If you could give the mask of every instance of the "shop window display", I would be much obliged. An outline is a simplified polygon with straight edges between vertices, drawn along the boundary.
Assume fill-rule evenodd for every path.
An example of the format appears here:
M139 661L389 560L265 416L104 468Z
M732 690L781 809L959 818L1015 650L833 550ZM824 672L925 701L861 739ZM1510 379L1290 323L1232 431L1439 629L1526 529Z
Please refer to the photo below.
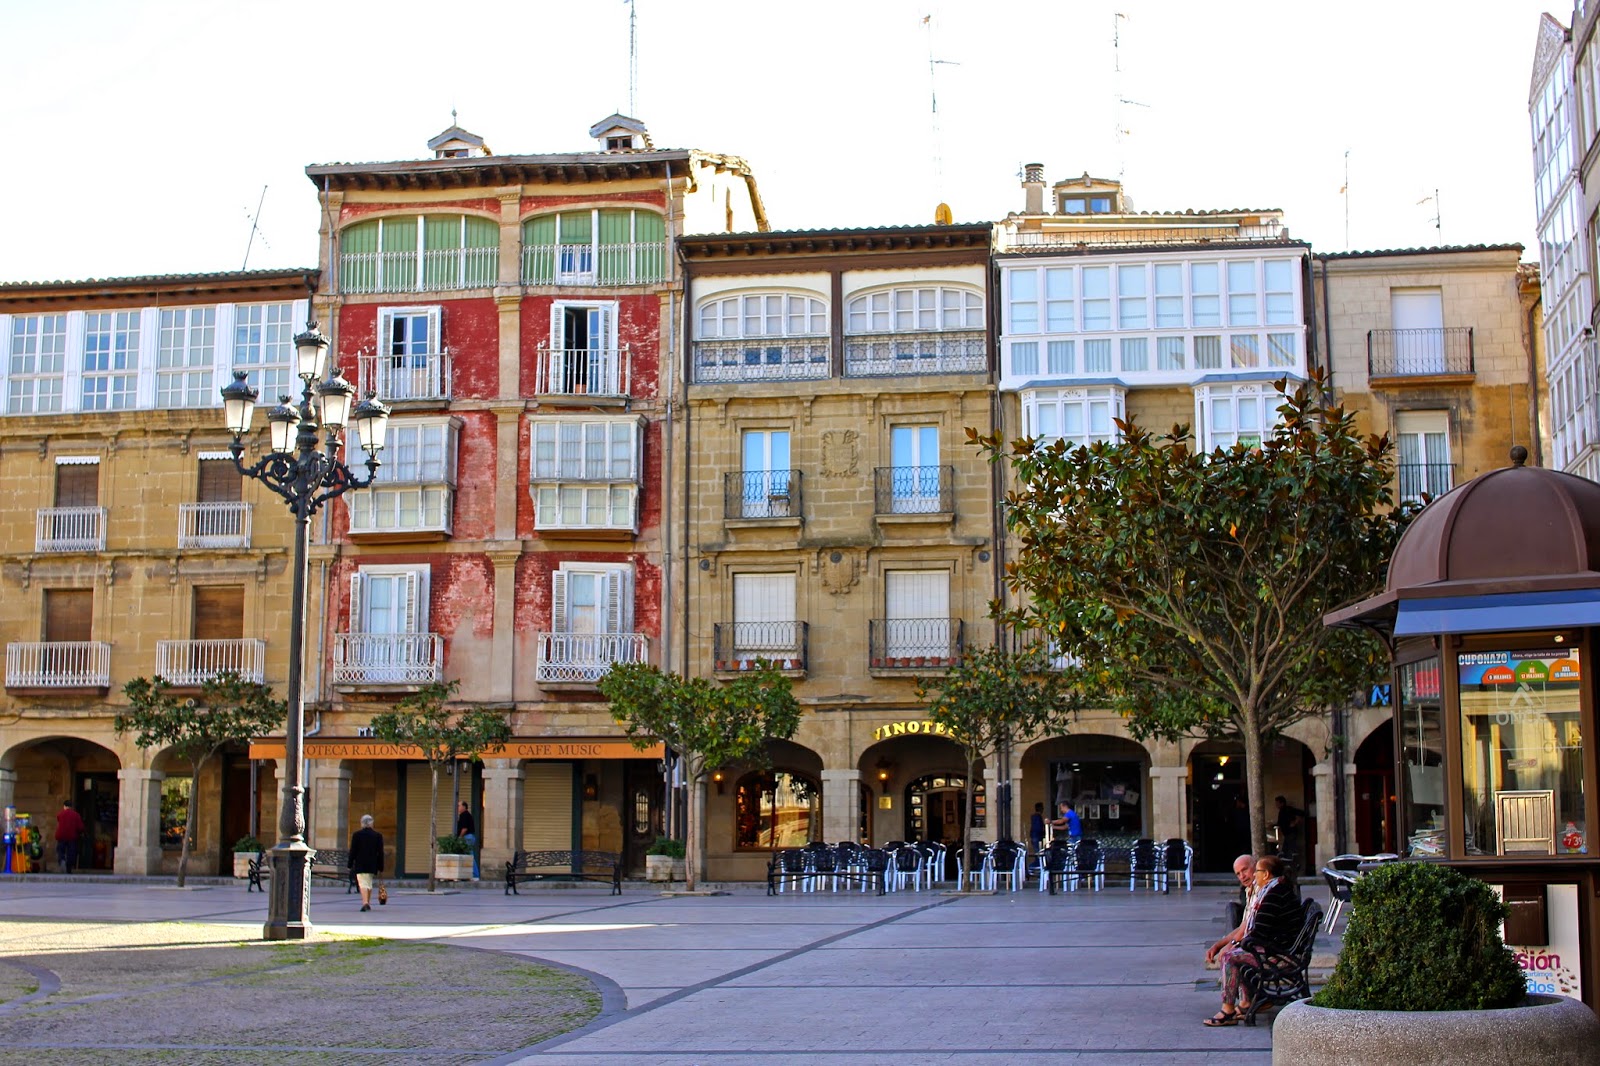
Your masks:
M736 848L750 850L770 850L801 847L815 839L821 828L820 805L820 789L814 781L790 771L776 770L746 775L738 784L735 804Z

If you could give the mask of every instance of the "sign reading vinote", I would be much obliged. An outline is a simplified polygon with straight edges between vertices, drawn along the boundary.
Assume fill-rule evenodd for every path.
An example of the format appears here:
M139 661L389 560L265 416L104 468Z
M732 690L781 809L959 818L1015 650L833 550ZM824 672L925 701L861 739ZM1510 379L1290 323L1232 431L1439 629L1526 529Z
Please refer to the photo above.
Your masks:
M572 738L556 740L512 740L503 748L487 754L486 758L550 760L591 759L661 758L664 750L659 743L641 751L627 741L613 738ZM398 745L358 739L308 739L303 747L307 759L420 760L424 757L420 749L412 745ZM280 741L261 741L250 744L249 757L253 759L280 759L284 757L284 744Z
M894 737L910 735L924 735L951 736L950 731L945 724L925 720L910 720L891 723L873 730L873 740L877 741Z

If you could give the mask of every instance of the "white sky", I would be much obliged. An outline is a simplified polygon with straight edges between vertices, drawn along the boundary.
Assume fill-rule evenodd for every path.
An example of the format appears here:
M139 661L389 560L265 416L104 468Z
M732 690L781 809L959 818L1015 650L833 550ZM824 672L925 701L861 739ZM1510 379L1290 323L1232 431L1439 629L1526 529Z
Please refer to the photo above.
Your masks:
M774 229L928 223L942 198L960 222L990 220L1022 207L1019 164L1044 162L1049 183L1084 173L1123 178L1137 209L1282 207L1292 233L1322 251L1520 241L1536 259L1526 96L1541 5L1533 0L1350 0L1337 4L1168 0L638 0L638 113L658 145L743 155L753 166ZM0 282L240 269L262 186L268 187L250 268L315 265L317 206L306 163L424 158L426 140L450 124L450 111L503 155L588 150L587 127L614 110L628 111L627 4L622 0L420 3L409 0L0 0L0 105L10 164L1 169ZM936 179L930 116L930 11L942 137L942 182ZM1349 244L1341 186L1349 150ZM1120 80L1114 72L1113 24L1120 26Z

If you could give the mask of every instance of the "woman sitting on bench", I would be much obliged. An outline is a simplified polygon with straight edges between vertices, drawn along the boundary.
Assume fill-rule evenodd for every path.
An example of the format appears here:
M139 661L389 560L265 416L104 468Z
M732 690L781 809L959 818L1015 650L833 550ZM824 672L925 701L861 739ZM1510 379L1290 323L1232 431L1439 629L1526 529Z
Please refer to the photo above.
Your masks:
M1236 1025L1249 1004L1243 997L1245 992L1240 977L1241 964L1258 964L1260 959L1242 943L1246 937L1251 937L1275 950L1288 950L1301 929L1302 909L1292 884L1284 875L1284 864L1278 856L1264 856L1256 862L1254 876L1257 887L1247 906L1241 928L1243 933L1217 955L1222 976L1222 1008L1203 1024L1212 1027Z

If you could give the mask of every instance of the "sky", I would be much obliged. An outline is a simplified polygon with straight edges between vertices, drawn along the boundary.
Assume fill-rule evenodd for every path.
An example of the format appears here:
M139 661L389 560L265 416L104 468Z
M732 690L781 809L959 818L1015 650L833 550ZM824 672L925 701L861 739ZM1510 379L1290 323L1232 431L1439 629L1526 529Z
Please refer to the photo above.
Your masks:
M1319 251L1518 242L1536 259L1527 100L1541 4L1527 0L1352 0L1339 4L1165 0L634 0L637 73L632 109L661 148L692 148L744 157L752 167L774 229L921 224L945 201L958 221L994 220L1021 208L1020 165L1043 162L1049 183L1084 174L1122 179L1136 210L1282 208L1289 231ZM0 282L315 266L318 207L306 164L427 158L429 138L456 120L502 154L587 151L591 124L630 105L628 0L419 3L408 0L0 0L0 113L10 164L0 170Z

